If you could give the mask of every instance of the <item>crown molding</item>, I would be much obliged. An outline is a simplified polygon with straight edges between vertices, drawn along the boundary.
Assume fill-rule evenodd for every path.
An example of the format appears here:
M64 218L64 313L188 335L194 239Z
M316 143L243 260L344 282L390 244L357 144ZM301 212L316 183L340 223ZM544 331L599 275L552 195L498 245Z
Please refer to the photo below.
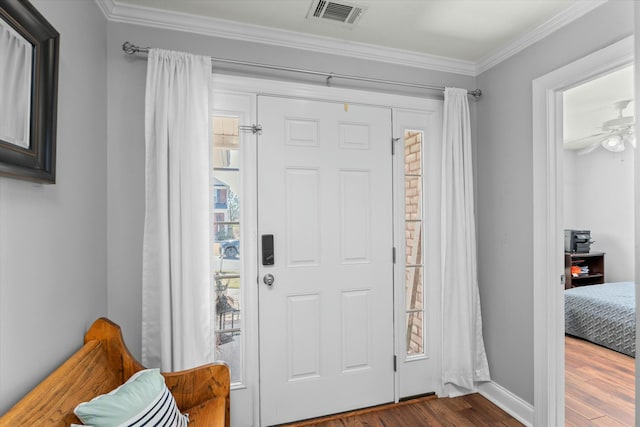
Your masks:
M312 35L215 18L157 9L149 7L120 3L116 0L95 0L98 6L109 21L133 24L199 34L210 36L318 52L418 68L471 76L477 76L603 4L609 0L591 0L577 1L571 6L538 27L510 43L505 47L476 62L463 60L368 44Z
M413 67L472 76L477 73L473 62L397 49L389 48L357 42L351 42L328 37L316 36L290 31L270 28L221 19L167 11L141 6L119 3L115 0L95 0L101 10L109 21L133 24L200 34L210 36L312 51Z
M112 19L110 18L111 12L115 6L112 0L96 0L95 2L101 11L107 19Z
M476 75L480 74L511 57L563 27L567 25L600 6L608 2L610 0L586 0L584 1L578 1L536 28L511 42L506 46L480 60L476 65Z

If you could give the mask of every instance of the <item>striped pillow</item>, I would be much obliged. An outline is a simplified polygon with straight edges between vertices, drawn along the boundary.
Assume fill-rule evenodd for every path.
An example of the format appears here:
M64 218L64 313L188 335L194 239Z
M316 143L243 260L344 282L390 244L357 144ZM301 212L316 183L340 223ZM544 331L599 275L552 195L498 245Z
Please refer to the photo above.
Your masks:
M188 416L181 414L172 395L166 386L163 378L158 369L148 369L137 372L124 384L107 394L96 397L90 401L79 404L74 410L77 417L86 425L97 427L136 427L150 425L168 427L186 427L188 422Z

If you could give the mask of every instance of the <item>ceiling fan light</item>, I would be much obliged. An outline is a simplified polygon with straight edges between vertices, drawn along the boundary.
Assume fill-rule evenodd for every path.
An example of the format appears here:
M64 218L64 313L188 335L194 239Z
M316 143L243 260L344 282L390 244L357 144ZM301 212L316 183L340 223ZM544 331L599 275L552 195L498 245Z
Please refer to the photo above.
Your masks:
M622 139L619 135L614 135L602 141L602 147L609 151L614 152L622 152L625 148Z

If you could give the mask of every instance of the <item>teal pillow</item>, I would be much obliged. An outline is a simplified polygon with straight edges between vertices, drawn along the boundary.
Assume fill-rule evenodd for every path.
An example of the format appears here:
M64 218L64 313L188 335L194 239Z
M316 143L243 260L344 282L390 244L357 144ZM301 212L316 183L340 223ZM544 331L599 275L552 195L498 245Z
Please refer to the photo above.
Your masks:
M148 369L137 372L124 384L107 394L96 397L89 402L80 403L73 411L84 424L99 427L129 426L134 427L151 425L185 427L188 422L188 416L182 415L177 407L175 400L165 384L163 377L158 369Z

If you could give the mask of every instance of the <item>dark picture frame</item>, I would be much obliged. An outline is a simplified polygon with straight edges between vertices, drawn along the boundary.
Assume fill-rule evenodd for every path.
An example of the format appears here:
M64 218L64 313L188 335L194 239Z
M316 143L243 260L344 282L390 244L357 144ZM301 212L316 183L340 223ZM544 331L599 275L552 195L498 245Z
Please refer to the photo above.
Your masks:
M0 175L20 179L45 183L55 183L56 167L57 100L59 57L59 34L47 20L26 0L0 0L0 20L11 27L33 46L31 77L31 92L29 126L29 146L25 148L0 139Z

